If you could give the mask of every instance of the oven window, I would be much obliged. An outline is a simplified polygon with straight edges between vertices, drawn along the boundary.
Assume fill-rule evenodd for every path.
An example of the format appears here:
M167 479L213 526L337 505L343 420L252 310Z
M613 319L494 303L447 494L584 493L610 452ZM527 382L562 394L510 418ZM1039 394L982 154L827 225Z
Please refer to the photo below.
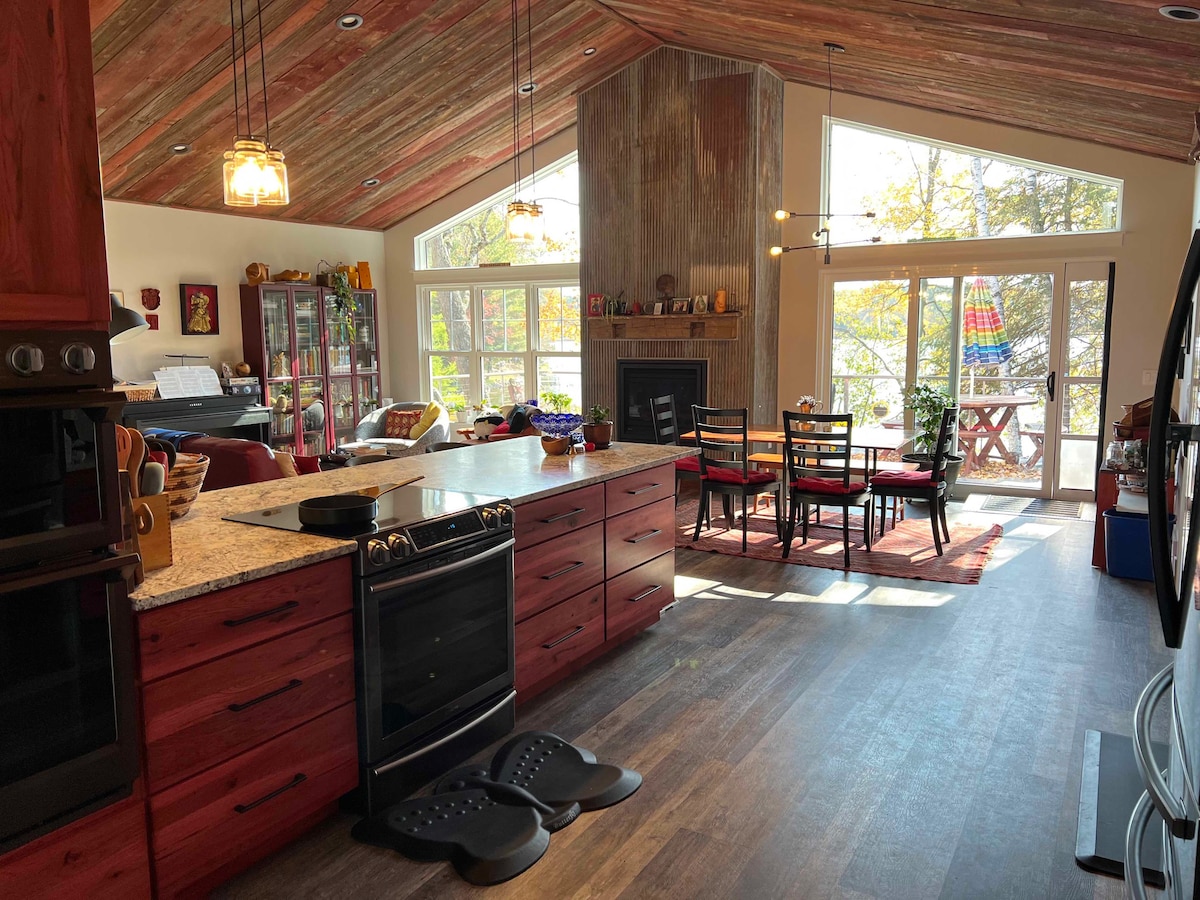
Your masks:
M84 410L0 409L0 469L4 490L0 494L0 540L13 538L100 521L102 515L97 426Z
M6 785L116 742L117 731L106 581L95 576L53 583L47 586L0 595L0 736L0 785Z
M380 598L379 623L382 717L382 735L390 735L455 701L467 693L508 672L510 632L508 593L508 558L502 555L445 576L432 571L428 579Z

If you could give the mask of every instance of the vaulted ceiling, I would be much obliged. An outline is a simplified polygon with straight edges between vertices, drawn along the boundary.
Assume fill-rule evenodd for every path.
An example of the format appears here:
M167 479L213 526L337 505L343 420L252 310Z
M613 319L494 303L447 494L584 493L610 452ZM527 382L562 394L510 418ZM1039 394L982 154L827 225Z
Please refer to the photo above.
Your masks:
M834 87L843 91L1183 160L1192 144L1192 117L1200 103L1200 23L1178 23L1159 15L1157 0L859 0L852 4L819 0L533 0L537 139L542 140L575 123L575 95L661 43L766 63L790 81L825 86L825 41L841 42L849 51L834 60ZM273 142L287 153L293 202L264 214L304 221L380 228L389 226L512 157L510 0L262 0ZM227 0L91 0L97 108L105 192L108 197L201 209L221 209L220 156L235 136ZM256 118L261 115L261 72L251 59L249 85ZM342 32L334 23L346 11L364 16L361 28ZM175 143L191 144L191 153L172 155ZM368 177L382 180L375 189L360 186Z

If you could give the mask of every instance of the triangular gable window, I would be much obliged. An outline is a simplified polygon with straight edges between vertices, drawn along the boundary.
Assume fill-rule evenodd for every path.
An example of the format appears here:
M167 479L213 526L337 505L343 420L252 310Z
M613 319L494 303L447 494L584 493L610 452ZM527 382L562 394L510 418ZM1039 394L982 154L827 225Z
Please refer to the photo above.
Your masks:
M1121 180L827 118L829 155L826 164L832 242L868 241L877 235L884 244L1112 231L1120 228ZM848 213L874 211L875 219L851 217Z

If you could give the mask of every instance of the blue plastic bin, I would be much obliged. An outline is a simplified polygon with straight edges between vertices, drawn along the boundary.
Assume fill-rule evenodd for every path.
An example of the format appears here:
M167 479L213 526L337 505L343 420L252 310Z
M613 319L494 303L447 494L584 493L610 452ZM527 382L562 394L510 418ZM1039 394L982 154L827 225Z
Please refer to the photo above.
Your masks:
M1107 572L1114 577L1147 581L1153 581L1149 534L1148 515L1141 513L1133 513L1109 509L1103 512L1104 520Z

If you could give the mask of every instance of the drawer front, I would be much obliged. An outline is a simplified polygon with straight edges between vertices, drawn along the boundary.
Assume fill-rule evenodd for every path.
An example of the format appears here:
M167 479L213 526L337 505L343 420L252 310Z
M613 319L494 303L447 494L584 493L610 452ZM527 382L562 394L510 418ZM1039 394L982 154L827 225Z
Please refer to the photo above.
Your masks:
M352 702L152 797L150 807L158 897L171 897L191 885L202 883L213 873L228 868L232 861L241 869L266 852L257 849L358 785L355 706Z
M253 581L136 615L140 655L141 680L150 681L350 610L352 606L352 577L350 556Z
M538 683L586 653L602 644L604 640L604 586L600 585L565 601L516 626L516 687L518 691Z
M606 604L605 637L610 640L628 631L646 627L658 621L660 610L674 601L674 590L675 553L673 549L623 574L608 582L606 586Z
M653 504L606 520L606 577L611 579L672 549L675 541L675 504L672 496Z
M604 524L599 522L581 530L561 536L515 554L515 620L519 622L551 606L604 580L605 566Z
M605 501L607 515L611 517L639 507L643 507L669 496L675 496L675 472L673 463L613 479L605 483L606 494Z
M602 520L605 516L605 490L603 484L597 484L515 507L515 543L517 551Z
M152 793L271 738L315 716L346 703L354 698L352 617L347 614L147 685L143 688L148 784Z

